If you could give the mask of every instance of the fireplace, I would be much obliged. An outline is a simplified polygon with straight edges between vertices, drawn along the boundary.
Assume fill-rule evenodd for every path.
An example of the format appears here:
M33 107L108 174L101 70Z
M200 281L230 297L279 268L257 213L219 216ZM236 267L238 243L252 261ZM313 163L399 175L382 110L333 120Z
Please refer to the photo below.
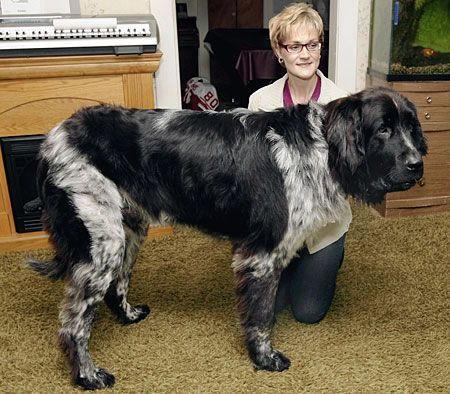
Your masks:
M36 174L37 164L36 157L41 143L45 137L42 135L34 135L32 136L6 137L0 139L7 180L16 231L18 233L24 233L42 230L42 224L40 219L42 206L38 196L36 185Z

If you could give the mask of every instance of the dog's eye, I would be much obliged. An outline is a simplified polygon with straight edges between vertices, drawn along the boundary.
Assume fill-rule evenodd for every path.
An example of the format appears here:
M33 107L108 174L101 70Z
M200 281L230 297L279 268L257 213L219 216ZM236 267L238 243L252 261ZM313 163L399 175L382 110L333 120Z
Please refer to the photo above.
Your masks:
M378 129L377 133L383 135L390 135L391 130L389 128L385 127L382 127Z

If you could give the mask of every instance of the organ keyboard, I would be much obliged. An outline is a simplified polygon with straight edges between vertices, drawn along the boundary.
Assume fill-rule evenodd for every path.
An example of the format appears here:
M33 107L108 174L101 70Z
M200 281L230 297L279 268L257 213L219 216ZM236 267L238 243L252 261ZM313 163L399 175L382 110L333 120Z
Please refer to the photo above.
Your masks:
M75 54L105 54L109 53L120 54L155 52L158 41L158 31L156 21L152 15L138 16L123 15L116 17L98 17L64 16L54 15L48 16L37 15L33 16L0 16L0 57L19 56L35 56Z

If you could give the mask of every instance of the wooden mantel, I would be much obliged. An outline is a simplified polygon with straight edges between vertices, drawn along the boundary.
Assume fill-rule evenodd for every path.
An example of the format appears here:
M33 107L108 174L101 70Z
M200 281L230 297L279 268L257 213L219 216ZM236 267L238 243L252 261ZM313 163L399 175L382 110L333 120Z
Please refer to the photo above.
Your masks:
M153 78L161 60L161 52L151 54L131 55L101 55L12 58L0 58L0 137L23 136L45 134L58 123L82 107L104 103L108 103L137 108L154 108ZM2 153L0 150L0 252L12 250L24 250L50 246L46 234L42 232L16 233ZM160 236L173 232L169 226L150 229L150 236Z

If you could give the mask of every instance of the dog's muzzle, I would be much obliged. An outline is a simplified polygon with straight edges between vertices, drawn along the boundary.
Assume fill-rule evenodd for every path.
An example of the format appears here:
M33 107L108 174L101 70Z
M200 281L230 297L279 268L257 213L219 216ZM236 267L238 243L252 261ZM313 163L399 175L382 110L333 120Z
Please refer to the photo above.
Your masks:
M410 189L418 183L423 179L424 167L422 158L418 160L412 161L405 164L406 170L405 170L403 179L397 181L392 183L389 192L397 191L402 191Z

